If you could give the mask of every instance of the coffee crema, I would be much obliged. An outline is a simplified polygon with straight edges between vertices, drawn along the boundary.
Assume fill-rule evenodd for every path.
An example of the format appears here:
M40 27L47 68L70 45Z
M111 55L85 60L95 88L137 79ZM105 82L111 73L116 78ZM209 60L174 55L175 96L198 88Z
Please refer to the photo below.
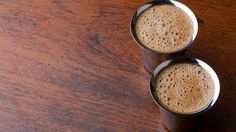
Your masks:
M170 66L166 68L157 76L156 81L156 88L155 92L156 96L162 105L163 105L168 109L174 112L185 114L190 114L198 112L202 110L207 107L212 100L213 98L215 89L213 80L209 73L201 67L197 65L184 63L179 63L181 64L175 64Z
M179 50L183 48L191 41L193 30L193 24L189 16L181 9L172 5L167 5L163 4L165 5L157 5L150 8L143 12L138 18L136 24L135 31L136 29L136 34L138 38L144 46L152 50L160 52L174 52Z

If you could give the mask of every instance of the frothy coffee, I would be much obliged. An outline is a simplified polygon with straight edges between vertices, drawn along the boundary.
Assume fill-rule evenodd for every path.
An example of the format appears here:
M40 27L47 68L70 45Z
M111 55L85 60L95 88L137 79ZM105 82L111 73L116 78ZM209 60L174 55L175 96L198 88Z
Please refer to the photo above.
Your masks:
M156 83L156 91L155 93L159 100L161 104L162 104L168 109L175 112L180 113L194 113L199 111L205 108L211 101L214 95L214 83L212 78L208 72L201 67L197 65L184 63L179 63L181 64L175 64L165 69L157 76Z
M183 48L191 41L193 30L193 24L189 16L181 9L177 7L170 5L158 5L153 7L152 7L143 12L138 18L136 24L136 33L138 38L141 42L144 45L148 48L159 52L173 52L179 50Z

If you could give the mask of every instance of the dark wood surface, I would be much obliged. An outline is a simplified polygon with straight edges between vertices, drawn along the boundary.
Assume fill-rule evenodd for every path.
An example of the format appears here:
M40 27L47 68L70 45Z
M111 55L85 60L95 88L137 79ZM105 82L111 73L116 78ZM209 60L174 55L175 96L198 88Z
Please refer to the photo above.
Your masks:
M0 131L5 132L59 132L94 131L98 132L131 131L158 132L165 131L161 123L158 109L149 95L149 82L150 76L143 67L139 51L129 32L129 25L130 17L137 8L146 2L145 0L0 0ZM213 67L218 74L221 82L221 93L218 101L214 108L208 113L199 131L222 131L226 132L236 130L236 34L236 0L180 0L185 4L190 7L199 19L200 24L199 31L195 44L189 50L187 54L201 59Z

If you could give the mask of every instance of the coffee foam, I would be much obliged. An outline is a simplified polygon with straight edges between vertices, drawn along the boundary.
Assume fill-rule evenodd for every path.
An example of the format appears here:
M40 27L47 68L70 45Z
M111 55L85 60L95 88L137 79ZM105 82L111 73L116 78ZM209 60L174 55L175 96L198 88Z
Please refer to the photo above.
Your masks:
M170 5L160 5L149 8L145 11L139 16L137 21L136 24L136 32L137 36L142 43L144 45L148 48L156 51L163 52L173 52L183 48L184 47L189 43L192 37L193 27L192 21L191 20L189 16L181 9L177 7Z
M210 102L212 99L214 95L214 83L210 75L204 69L199 66L191 64L175 64L163 70L157 78L156 83L156 93L155 93L161 103L167 108L173 111L180 113L193 113L201 110L207 106Z

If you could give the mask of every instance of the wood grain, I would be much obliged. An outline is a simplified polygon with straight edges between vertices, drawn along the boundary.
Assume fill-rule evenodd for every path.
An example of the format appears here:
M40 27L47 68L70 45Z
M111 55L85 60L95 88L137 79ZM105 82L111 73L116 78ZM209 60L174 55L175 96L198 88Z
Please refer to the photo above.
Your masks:
M0 131L7 132L30 132L35 131L44 132L55 131L59 132L94 131L98 132L109 131L165 131L161 123L158 109L149 95L149 80L150 76L143 67L138 48L129 33L129 25L130 17L137 8L147 1L141 0L103 0L97 1L89 0L0 0L0 103ZM221 92L220 97L216 105L207 115L203 126L198 131L232 131L236 129L236 100L235 96L236 92L236 57L236 24L236 2L232 0L213 1L209 0L194 1L182 0L182 2L190 7L199 19L200 23L199 33L195 43L188 52L189 55L197 57L209 63L217 72L221 81Z

